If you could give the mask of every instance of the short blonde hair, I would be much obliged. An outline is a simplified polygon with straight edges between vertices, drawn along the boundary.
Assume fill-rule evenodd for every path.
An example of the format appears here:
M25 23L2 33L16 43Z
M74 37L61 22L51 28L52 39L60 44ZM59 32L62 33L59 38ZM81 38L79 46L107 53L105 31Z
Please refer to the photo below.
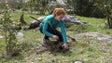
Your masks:
M55 8L53 12L54 16L65 15L66 13L64 9L65 8Z

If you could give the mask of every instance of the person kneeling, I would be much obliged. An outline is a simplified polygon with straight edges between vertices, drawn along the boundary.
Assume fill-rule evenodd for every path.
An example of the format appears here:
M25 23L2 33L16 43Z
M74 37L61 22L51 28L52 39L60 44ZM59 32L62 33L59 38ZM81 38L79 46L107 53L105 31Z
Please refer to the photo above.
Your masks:
M44 38L43 39L42 44L43 46L47 46L47 41L50 39L48 38L52 38L58 41L63 42L63 46L66 50L68 48L67 39L66 32L66 28L64 24L64 21L62 19L65 15L66 14L64 9L62 8L55 8L53 12L53 14L46 16L46 19L45 17L41 23L40 22L39 28L41 33L45 34ZM56 29L58 26L61 30L61 32L60 32L57 30Z

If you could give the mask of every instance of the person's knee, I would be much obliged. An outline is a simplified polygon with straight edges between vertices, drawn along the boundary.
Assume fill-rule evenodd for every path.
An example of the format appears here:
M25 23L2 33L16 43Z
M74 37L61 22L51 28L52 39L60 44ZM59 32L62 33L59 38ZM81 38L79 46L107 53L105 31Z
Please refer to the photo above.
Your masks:
M62 34L59 34L58 36L60 41L64 41L63 40Z

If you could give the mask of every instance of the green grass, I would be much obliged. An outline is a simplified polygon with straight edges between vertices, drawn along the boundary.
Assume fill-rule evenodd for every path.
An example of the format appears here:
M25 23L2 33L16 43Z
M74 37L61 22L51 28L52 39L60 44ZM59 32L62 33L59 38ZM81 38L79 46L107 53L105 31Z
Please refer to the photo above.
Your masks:
M51 51L47 51L41 54L37 54L38 48L40 45L41 47L41 41L43 36L44 35L39 32L38 27L36 30L24 31L21 30L20 32L22 32L26 35L25 36L23 40L18 39L18 42L23 49L21 52L21 55L13 58L3 58L0 56L0 63L32 63L30 62L39 63L71 63L75 61L76 60L80 60L85 62L86 63L111 63L112 61L112 43L103 43L89 39L83 38L77 38L78 42L74 42L70 41L71 47L70 45L71 51L73 53L64 53L66 54L61 53L57 53L53 54L49 52ZM99 18L84 17L78 16L76 17L83 21L90 22L88 23L92 24L84 29L79 29L82 27L78 26L74 25L75 26L71 26L71 29L75 29L75 30L71 31L67 31L68 36L69 35L73 35L72 36L75 34L86 32L99 32L105 34L111 35L112 37L112 29L103 28L105 27L105 23L106 19L97 19ZM32 14L25 12L23 13L25 13L24 17L25 15L25 20L29 23L33 22L32 21L32 19L28 17L31 15L35 17L39 17L39 15ZM4 40L1 40L0 38L0 55L4 54L5 54L5 45L6 47ZM19 11L16 12L11 14L13 19L16 20L18 20L21 14L21 12ZM76 32L76 28L78 28L78 29ZM81 32L78 32L79 31Z
M29 13L30 12L21 11L17 10L16 12L11 14L12 18L13 19L18 21L20 17L22 14L23 13L24 14L24 18L26 22L31 23L32 22L32 18L28 17L31 16L38 17L38 15Z
M110 34L112 37L112 29L110 29L106 28L106 23L107 23L106 19L96 18L86 17L82 17L78 16L76 17L83 21L90 23L90 26L87 27L87 31L93 32L97 32L101 33L106 34L109 32L110 32L109 36Z

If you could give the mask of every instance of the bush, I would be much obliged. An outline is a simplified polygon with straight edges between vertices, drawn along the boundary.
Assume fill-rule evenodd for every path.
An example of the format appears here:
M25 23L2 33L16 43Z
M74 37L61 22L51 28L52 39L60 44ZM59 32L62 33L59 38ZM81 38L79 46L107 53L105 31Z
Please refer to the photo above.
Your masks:
M15 36L17 31L13 28L15 28L15 23L13 23L12 19L11 21L10 11L7 5L6 10L5 8L3 15L2 13L2 17L0 21L0 25L2 25L2 27L0 28L2 31L3 36L5 37L6 47L6 52L7 56L12 57L15 53L19 53L17 51L17 46L16 48L17 42L16 36Z

